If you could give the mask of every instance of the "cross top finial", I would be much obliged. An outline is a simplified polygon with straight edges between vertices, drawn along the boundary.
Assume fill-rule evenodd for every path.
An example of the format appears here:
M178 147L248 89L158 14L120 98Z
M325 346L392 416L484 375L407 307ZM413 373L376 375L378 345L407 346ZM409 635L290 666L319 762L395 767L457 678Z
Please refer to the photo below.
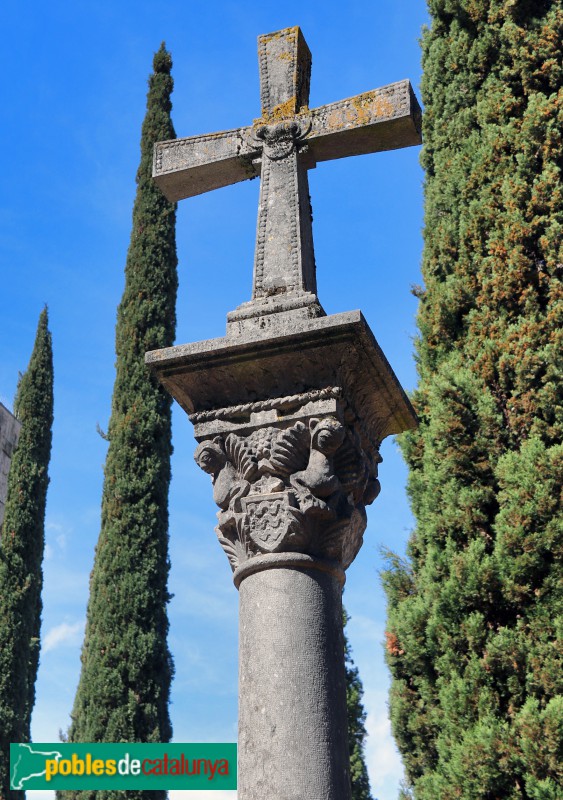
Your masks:
M322 161L420 144L420 108L409 82L403 81L341 101L309 110L311 55L299 26L259 36L258 43L261 95L261 116L249 127L155 144L153 177L169 200L174 201L257 176L261 177L252 299L228 316L230 323L283 311L312 316L324 314L317 300L315 265L307 171Z
M258 45L261 97L261 112L263 121L278 121L292 117L304 110L308 110L312 55L298 26L258 37Z

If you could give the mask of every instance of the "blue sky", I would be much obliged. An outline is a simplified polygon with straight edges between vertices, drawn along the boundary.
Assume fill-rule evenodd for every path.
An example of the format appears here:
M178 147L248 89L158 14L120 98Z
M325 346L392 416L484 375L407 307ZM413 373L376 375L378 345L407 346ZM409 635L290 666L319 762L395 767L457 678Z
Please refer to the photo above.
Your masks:
M28 363L40 308L49 304L55 363L55 419L47 513L42 653L32 730L35 741L57 741L59 729L66 730L77 681L90 571L98 532L103 463L107 445L95 429L107 427L114 375L114 328L130 231L141 126L153 53L164 39L174 58L173 118L179 137L246 125L260 114L256 36L300 24L313 55L311 107L338 100L408 77L418 89L420 78L419 36L427 15L423 0L320 2L251 3L119 0L82 3L53 1L48 3L4 3L1 10L2 126L3 180L0 192L0 256L3 304L0 319L0 400L11 409L18 375ZM319 296L328 314L361 308L403 386L410 391L416 383L413 349L416 303L409 286L418 282L422 239L422 180L418 148L323 163L310 173ZM171 570L170 641L176 664L171 710L175 741L231 741L236 739L237 665L237 599L228 564L214 537L215 512L208 478L193 463L194 442L189 421L177 406L174 412L174 460L170 500ZM251 181L181 202L177 228L180 282L177 344L224 335L226 313L250 297L259 182ZM381 545L402 553L412 524L405 489L406 471L394 443L389 439L382 448L381 494L370 510L363 550L349 570L345 602L351 617L349 636L364 684L370 736L367 751L374 798L389 800L396 797L402 767L389 733L386 705L388 677L381 652L386 608L379 579Z

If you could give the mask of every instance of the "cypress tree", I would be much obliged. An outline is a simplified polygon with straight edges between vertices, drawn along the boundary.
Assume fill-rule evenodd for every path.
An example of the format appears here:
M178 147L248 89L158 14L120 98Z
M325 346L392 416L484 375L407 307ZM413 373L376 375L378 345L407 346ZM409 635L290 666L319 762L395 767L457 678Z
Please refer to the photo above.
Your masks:
M562 800L563 650L559 637L563 626L562 543L563 427L562 378L563 268L563 8L561 0L428 0L432 26L423 35L423 65L425 205L424 288L419 289L418 389L413 397L421 426L402 440L410 472L409 491L416 523L405 562L393 557L384 578L389 600L387 656L392 675L391 721L415 799Z
M105 465L101 527L91 578L86 630L82 653L82 668L67 738L74 742L168 742L172 736L168 705L173 666L167 643L168 621L168 492L170 479L171 433L171 399L144 367L144 351L171 346L175 336L175 307L177 288L177 262L175 240L175 205L168 202L152 180L152 152L155 141L176 138L171 118L172 60L163 43L154 58L141 137L141 160L137 175L137 191L133 213L133 227L126 265L124 293L118 310L116 332L116 374L108 434L109 446ZM98 792L97 798L122 797L119 792ZM134 799L148 794L130 791L127 796ZM164 797L166 793L154 791L149 796Z
M363 688L358 669L354 664L348 639L344 630L345 660L345 667L348 717L348 738L350 761L351 794L352 800L372 800L370 790L368 773L365 758L364 750L367 733L365 726L366 716L362 700L363 694ZM344 627L350 619L343 609Z
M41 594L43 581L42 564L44 548L44 526L53 416L53 367L51 335L48 328L48 314L45 308L40 316L33 351L27 370L20 380L14 405L14 413L21 423L20 439L11 459L4 519L0 540L0 798L24 798L24 792L9 790L9 742L30 742L30 720L35 698L35 684L38 666L42 603Z

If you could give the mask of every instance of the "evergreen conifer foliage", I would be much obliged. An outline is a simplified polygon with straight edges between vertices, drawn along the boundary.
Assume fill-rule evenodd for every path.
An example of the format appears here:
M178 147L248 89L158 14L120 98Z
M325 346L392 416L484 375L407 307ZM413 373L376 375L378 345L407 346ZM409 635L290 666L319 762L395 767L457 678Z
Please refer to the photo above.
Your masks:
M348 739L350 758L351 800L372 800L364 750L367 733L365 726L366 716L362 700L363 696L363 686L358 669L354 664L348 639L344 631L346 688L347 696L348 726ZM345 627L349 619L345 610L343 610L344 625Z
M562 800L563 652L561 640L563 604L561 575L563 455L562 351L563 331L563 4L558 0L428 0L432 26L423 35L424 166L426 171L425 245L423 259L424 290L420 292L418 357L419 383L414 400L421 427L402 439L410 471L409 490L416 523L406 562L393 558L384 577L389 603L386 656L392 673L391 712L393 727L416 800L493 800Z
M175 205L168 202L151 179L153 143L176 137L171 118L172 60L163 43L154 58L141 141L141 160L137 175L137 191L133 213L133 225L125 272L125 288L118 310L116 333L116 374L108 434L109 446L105 465L101 527L91 578L86 630L82 653L82 667L68 737L73 742L169 742L171 729L168 707L173 665L167 643L168 621L167 617L169 557L168 552L168 492L170 479L171 433L171 399L144 367L144 352L173 345L175 333L175 308L177 288L177 261L175 239ZM122 793L100 792L97 797L111 797ZM147 793L127 792L129 798ZM155 797L165 795L161 792L150 792Z
M48 314L45 308L40 316L33 350L27 371L20 379L13 411L22 424L19 439L10 464L5 512L0 541L0 798L24 798L24 792L9 791L9 742L28 742L30 738L30 720L35 698L35 687L39 658L39 643L42 605L41 596L43 580L44 526L53 416L53 364L51 335L48 328Z

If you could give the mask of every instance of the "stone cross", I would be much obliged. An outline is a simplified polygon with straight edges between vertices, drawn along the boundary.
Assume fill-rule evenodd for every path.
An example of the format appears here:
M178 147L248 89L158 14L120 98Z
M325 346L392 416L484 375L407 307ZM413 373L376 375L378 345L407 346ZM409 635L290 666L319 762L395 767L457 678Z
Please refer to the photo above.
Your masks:
M263 313L268 298L277 297L276 310L309 305L316 301L316 281L308 181L308 171L322 161L408 146L420 143L420 109L408 80L310 110L308 106L311 66L311 54L300 29L296 27L258 37L261 96L261 117L248 127L159 143L155 147L153 177L169 200L175 201L258 176L261 180L252 298L254 302L248 310L248 316Z
M232 567L234 584L239 591L239 691L238 800L350 800L350 789L341 594L346 570L360 550L367 521L366 507L379 495L379 444L387 436L416 426L415 413L359 310L326 316L317 299L307 171L320 161L420 143L420 109L407 80L310 111L308 105L311 56L299 28L259 37L262 115L252 126L155 145L154 178L168 198L173 201L261 175L261 187L252 299L227 315L227 336L146 353L146 362L193 421L197 464L212 477L213 498L218 507L216 535Z

